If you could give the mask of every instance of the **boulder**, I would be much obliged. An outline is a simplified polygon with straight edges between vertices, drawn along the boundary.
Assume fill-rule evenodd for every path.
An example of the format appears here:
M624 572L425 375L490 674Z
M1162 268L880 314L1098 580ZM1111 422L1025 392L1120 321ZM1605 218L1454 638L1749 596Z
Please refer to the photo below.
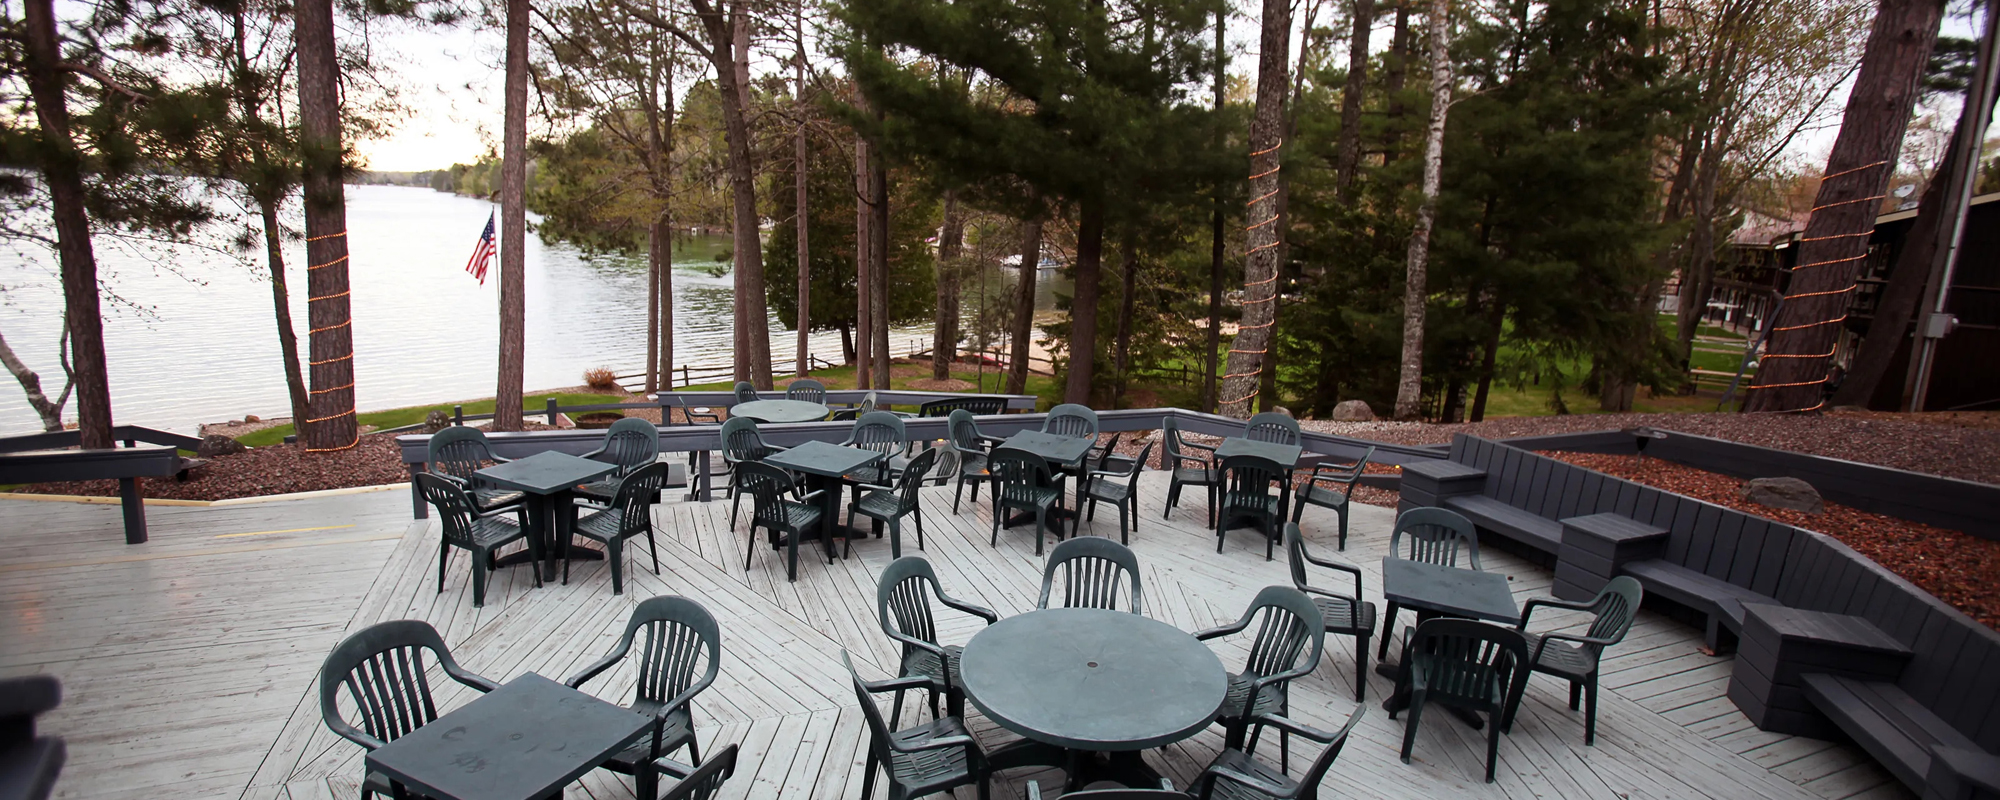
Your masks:
M434 409L427 414L422 430L426 434L436 434L451 425L451 416L441 409Z
M1756 478L1739 487L1739 497L1744 501L1772 507L1799 511L1811 514L1824 513L1824 502L1817 490L1809 483L1801 479L1791 477Z
M202 437L201 444L195 449L198 456L205 458L211 458L244 452L247 448L241 443L230 437L212 434Z
M261 418L253 414L246 414L243 419L244 424L253 424L261 422Z
M1342 402L1335 406L1329 418L1334 421L1375 421L1377 417L1365 401L1356 399Z

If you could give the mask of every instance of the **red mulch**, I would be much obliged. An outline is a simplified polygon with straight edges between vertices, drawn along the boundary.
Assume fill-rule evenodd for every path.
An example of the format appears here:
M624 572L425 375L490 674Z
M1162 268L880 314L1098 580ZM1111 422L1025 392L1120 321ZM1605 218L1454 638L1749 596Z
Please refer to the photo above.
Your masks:
M253 448L242 453L217 457L191 471L186 482L169 478L140 478L142 494L149 498L196 500L215 500L400 483L410 479L393 434L364 434L354 449L325 453L308 453L296 443ZM15 490L25 493L117 497L117 481L97 481L32 484ZM528 422L526 430L546 430L550 427Z
M1550 452L1551 456L1573 464L1809 530L1826 533L1986 625L2000 630L2000 542L1826 502L1824 514L1814 514L1747 503L1737 496L1743 480L1654 458L1641 461L1636 456Z

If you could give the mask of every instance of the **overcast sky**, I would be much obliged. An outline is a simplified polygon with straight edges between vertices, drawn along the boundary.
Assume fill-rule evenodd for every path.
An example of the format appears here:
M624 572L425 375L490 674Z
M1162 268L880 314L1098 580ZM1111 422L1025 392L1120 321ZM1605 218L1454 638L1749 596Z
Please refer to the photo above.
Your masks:
M443 168L458 162L470 163L489 150L497 151L502 118L501 30L466 27L397 31L378 37L377 42L396 66L411 115L387 138L357 143L368 169L383 171L414 171ZM1239 16L1230 22L1232 72L1247 76L1254 67L1255 20ZM1792 151L1807 160L1822 160L1831 145L1836 131L1830 128L1799 138ZM1945 25L1947 35L1972 36L1972 28L1964 18L1948 19ZM1378 50L1387 46L1386 20L1382 20L1374 41ZM531 119L530 136L545 132L549 122ZM780 66L773 60L765 59L759 70ZM1955 102L1947 113L1956 115Z

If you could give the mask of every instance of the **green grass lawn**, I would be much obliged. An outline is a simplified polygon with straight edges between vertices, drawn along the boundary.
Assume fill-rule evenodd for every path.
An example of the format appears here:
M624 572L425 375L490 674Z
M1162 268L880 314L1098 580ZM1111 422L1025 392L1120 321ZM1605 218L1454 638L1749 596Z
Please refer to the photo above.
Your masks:
M441 410L449 414L455 405L463 405L466 414L492 413L496 402L492 398L460 404L446 404L419 406L360 413L357 418L361 424L374 426L378 429L398 427L423 422L432 410ZM530 416L545 406L547 400L554 397L560 405L579 405L629 402L634 398L596 394L538 394L525 397L524 406ZM286 424L264 429L238 437L239 442L252 447L280 444L285 436L294 435L294 425Z

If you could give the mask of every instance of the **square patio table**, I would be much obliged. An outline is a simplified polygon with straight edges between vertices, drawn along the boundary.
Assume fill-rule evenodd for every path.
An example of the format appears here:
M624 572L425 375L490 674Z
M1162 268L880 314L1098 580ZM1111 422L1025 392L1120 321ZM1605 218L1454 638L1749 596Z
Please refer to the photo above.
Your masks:
M1096 437L1070 437L1038 431L1023 430L1014 434L1002 442L999 447L1015 449L1034 454L1041 457L1056 469L1080 473L1090 449L1096 446ZM1033 521L1033 514L1019 513L1003 522L1004 526L1011 527ZM1059 519L1074 518L1078 515L1074 509L1066 508L1053 515Z
M542 567L544 580L555 579L555 559L600 559L605 555L591 548L569 548L574 517L573 494L576 486L595 481L616 471L619 466L554 451L544 451L529 456L478 470L473 475L497 486L518 490L536 497L537 501L530 505L534 526L545 541L544 551L548 559ZM522 551L499 559L501 566L532 560L532 555Z
M1215 449L1215 458L1218 462L1222 459L1237 456L1254 456L1264 458L1286 466L1295 466L1304 453L1303 448L1299 446L1270 442L1262 442L1240 437L1228 437Z
M528 800L559 795L565 787L650 732L654 719L599 699L539 675L529 672L366 755L367 768L414 792L439 800Z
M1505 574L1432 564L1390 556L1382 560L1382 579L1385 600L1418 612L1419 621L1435 617L1457 617L1487 621L1511 626L1519 623L1520 613ZM1384 709L1399 710L1409 705L1408 695L1401 686L1403 665L1383 663L1377 666L1377 673L1399 681L1398 691L1384 702ZM1446 710L1476 729L1484 723L1473 713L1447 705ZM1385 640L1396 632L1384 629Z
M821 492L821 539L829 558L837 557L833 542L834 537L852 539L857 530L836 523L841 485L845 482L845 475L887 457L881 452L814 440L765 457L762 463L804 474L808 479L808 490Z

